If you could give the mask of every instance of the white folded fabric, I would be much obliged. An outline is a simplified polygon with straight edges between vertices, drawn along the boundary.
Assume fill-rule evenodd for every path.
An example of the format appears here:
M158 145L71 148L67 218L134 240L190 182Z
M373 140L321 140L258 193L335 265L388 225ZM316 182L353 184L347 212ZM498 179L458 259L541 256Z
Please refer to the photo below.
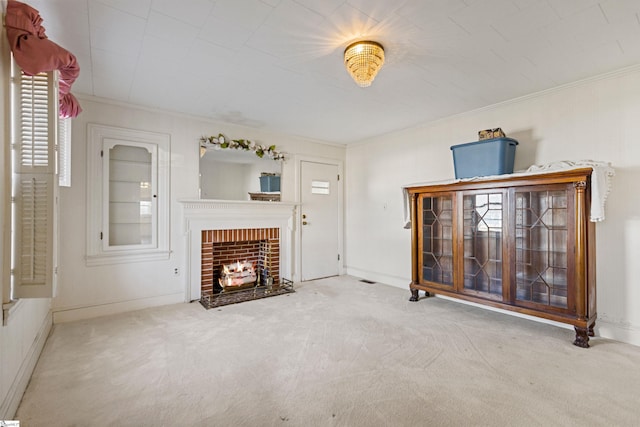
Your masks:
M578 161L560 161L542 165L534 165L528 168L526 172L546 172L558 170L564 170L588 167L591 167L593 171L591 178L591 203L590 220L593 222L599 222L605 220L605 203L611 188L611 178L615 175L615 171L609 163L598 161L584 160Z

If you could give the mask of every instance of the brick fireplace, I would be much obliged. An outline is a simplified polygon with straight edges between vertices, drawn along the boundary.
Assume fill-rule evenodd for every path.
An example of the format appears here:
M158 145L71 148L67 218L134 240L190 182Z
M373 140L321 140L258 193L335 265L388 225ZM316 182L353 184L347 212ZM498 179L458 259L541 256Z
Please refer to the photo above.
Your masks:
M274 228L235 229L215 230L203 230L201 240L201 291L203 295L221 291L218 281L222 266L239 262L247 261L252 263L263 282L267 275L272 276L275 283L279 283L280 269L280 229Z
M296 204L284 202L206 200L202 200L184 200L180 202L183 208L184 226L187 247L186 256L186 292L185 299L189 301L200 300L203 290L213 286L214 280L213 266L222 264L227 261L212 260L214 247L218 250L217 243L228 245L233 241L234 256L230 258L230 263L250 258L247 251L253 252L258 241L258 258L260 253L260 245L271 245L271 252L277 247L278 255L272 258L272 276L278 275L279 280L297 280L293 270L294 260L294 244ZM211 256L205 255L207 262L211 258L211 269L203 269L203 250L208 251L211 243Z

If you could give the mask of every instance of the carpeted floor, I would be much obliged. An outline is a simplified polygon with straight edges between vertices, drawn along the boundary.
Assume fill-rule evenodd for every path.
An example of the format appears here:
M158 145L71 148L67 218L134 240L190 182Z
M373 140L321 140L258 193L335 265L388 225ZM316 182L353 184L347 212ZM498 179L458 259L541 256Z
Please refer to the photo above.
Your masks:
M209 310L196 303L167 306L96 319L55 325L16 416L22 427L51 426L521 426L637 426L640 421L640 348L595 337L587 350L572 346L573 331L436 298L409 303L409 291L388 286L364 283L346 276L297 284L296 293Z

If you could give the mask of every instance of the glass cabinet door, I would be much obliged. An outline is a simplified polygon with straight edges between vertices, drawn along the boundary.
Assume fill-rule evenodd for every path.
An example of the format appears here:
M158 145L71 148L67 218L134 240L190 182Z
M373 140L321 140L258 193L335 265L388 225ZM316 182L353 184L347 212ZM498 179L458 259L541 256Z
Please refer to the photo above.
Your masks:
M428 281L453 287L453 196L448 194L433 196L426 195L422 197L422 235L421 250L422 262L421 281Z
M137 245L151 245L153 236L153 207L152 188L153 154L147 148L122 144L116 144L109 148L108 153L109 171L108 188L109 210L108 239L106 244L110 246Z
M567 260L570 235L568 206L571 206L569 199L571 193L564 188L545 191L519 191L515 192L516 226L515 246L516 254L516 292L515 297L518 304L522 302L566 309L568 297L568 264Z
M503 257L503 215L505 195L501 192L487 192L477 193L463 195L463 269L464 277L463 286L465 292L495 299L502 299L503 293L502 275Z

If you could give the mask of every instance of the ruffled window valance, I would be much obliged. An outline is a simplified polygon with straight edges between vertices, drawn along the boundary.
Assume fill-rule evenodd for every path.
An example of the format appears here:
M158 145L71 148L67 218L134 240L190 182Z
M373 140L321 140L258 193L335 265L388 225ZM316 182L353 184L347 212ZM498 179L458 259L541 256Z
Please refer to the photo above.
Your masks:
M43 72L59 70L59 112L61 117L76 117L82 110L77 100L70 92L71 86L77 78L80 70L75 55L48 39L45 33L45 28L41 25L43 20L40 16L38 11L26 4L13 0L8 0L5 23L8 38L12 52L16 62L26 74L33 75Z

